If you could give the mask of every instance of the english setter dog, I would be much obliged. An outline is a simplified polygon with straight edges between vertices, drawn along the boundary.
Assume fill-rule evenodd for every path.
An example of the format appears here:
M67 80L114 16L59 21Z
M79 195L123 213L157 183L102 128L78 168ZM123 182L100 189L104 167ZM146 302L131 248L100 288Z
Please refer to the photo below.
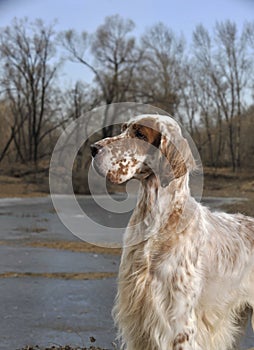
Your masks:
M238 321L241 313L247 306L253 309L254 305L254 219L240 214L232 215L220 212L213 212L196 201L191 195L189 185L189 174L195 167L195 161L187 141L182 135L181 129L175 120L167 116L153 115L141 115L124 124L120 135L114 137L103 139L91 146L94 166L99 173L114 183L120 184L132 178L138 178L141 184L137 203L124 236L124 245L119 272L118 291L113 313L124 349L131 350L224 350L232 349L239 334ZM254 326L254 316L251 324Z

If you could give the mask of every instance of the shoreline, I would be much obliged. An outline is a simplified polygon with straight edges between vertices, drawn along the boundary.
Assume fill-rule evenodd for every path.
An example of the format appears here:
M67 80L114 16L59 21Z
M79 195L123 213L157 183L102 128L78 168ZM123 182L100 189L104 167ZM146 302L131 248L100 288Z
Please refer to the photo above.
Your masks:
M245 198L246 200L241 202L229 203L225 202L220 208L231 213L236 212L241 212L246 215L254 216L254 175L246 171L238 174L234 174L228 169L220 169L216 174L212 173L211 169L205 169L204 174L204 184L202 197L233 198ZM15 200L28 198L43 198L50 197L50 194L48 186L48 177L44 176L36 181L34 179L9 175L0 174L0 200ZM124 192L124 186L115 186L113 189L116 195ZM85 194L76 194L74 195L88 197L91 195ZM127 194L131 196L136 192ZM98 199L100 196L98 193Z

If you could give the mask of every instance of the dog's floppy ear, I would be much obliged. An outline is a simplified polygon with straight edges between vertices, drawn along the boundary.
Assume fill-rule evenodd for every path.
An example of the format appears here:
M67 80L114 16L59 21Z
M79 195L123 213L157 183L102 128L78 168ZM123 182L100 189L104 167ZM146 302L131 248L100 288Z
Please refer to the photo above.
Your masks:
M196 165L191 151L187 140L180 134L175 137L167 137L167 135L161 135L160 149L159 166L159 177L162 188L168 186L171 181L185 175L187 171L190 171L194 169Z

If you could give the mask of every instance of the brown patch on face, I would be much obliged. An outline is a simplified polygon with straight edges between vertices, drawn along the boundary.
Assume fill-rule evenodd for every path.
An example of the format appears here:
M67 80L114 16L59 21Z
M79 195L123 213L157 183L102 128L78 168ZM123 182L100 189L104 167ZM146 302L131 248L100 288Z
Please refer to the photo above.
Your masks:
M119 168L118 173L120 175L126 175L128 174L128 170L130 163L131 162L129 162L125 164L123 164L121 160L117 160L119 161L116 161L116 165L117 164ZM123 161L125 162L126 160L124 159Z
M156 147L158 147L160 143L161 135L161 134L157 129L155 121L151 118L148 117L143 119L138 123L133 124L131 127L130 133L132 137L136 137L142 140L142 139L152 145Z
M134 150L131 154L131 150L133 147L133 140L130 136L126 136L123 134L109 138L103 139L96 143L102 148L101 152L97 155L95 160L97 165L97 168L100 169L100 164L111 164L113 166L109 169L104 165L104 168L108 171L102 175L106 176L109 181L116 184L121 183L127 179L130 169L135 167L138 163L138 161L135 157ZM108 156L107 160L105 162L105 156ZM131 159L128 158L131 157Z
M109 170L107 174L107 178L110 182L114 183L118 184L117 183L121 182L122 179L121 178L119 173L115 171Z
M111 163L114 168L110 169L107 174L108 180L114 183L120 183L129 178L129 174L139 175L138 176L151 173L150 160L149 156L153 156L154 148L158 148L160 144L161 136L160 132L158 131L157 122L152 118L147 117L135 123L135 122L128 125L124 123L122 128L123 132L122 134L114 137L104 139L97 142L102 148L102 150L97 157L96 161L99 168L106 153L105 151L103 154L103 148L106 147L111 155ZM149 161L141 165L140 157ZM127 152L129 160L127 163L125 153ZM139 156L139 161L136 157L137 153Z

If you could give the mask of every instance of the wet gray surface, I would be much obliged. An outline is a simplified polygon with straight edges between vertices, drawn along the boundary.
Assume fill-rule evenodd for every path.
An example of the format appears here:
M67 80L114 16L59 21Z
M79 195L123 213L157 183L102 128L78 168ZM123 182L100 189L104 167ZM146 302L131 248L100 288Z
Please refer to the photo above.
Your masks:
M116 288L114 279L86 281L77 281L57 280L38 278L20 278L16 279L5 279L1 280L1 295L0 312L1 316L0 325L0 349L16 349L27 344L40 345L45 346L70 344L75 345L89 345L89 337L92 336L97 340L97 344L103 347L112 348L111 343L115 334L111 317L111 308Z
M77 346L90 346L89 337L93 336L97 340L96 345L109 349L113 349L112 343L115 337L111 313L116 287L116 280L111 278L100 280L69 280L32 277L0 278L1 293L0 298L0 349L10 350L20 348L29 344L42 346L71 344ZM26 272L45 273L64 272L68 273L91 272L116 272L118 268L119 257L115 256L89 253L82 253L44 248L35 248L25 245L32 241L78 241L80 240L67 230L58 218L49 198L25 199L0 200L0 240L2 244L0 248L0 273L11 272L21 273ZM119 227L127 223L130 213L114 216L110 212L99 209L89 197L80 197L81 205L89 215L102 223ZM250 326L244 341L243 350L254 345L254 336ZM208 198L206 202L210 207L217 208L226 202L221 198ZM227 202L232 203L237 199L227 199Z
M0 273L4 273L9 271L35 273L47 273L64 272L68 273L95 272L118 272L118 260L115 256L89 253L83 253L60 250L58 251L54 249L42 248L20 247L0 246Z

